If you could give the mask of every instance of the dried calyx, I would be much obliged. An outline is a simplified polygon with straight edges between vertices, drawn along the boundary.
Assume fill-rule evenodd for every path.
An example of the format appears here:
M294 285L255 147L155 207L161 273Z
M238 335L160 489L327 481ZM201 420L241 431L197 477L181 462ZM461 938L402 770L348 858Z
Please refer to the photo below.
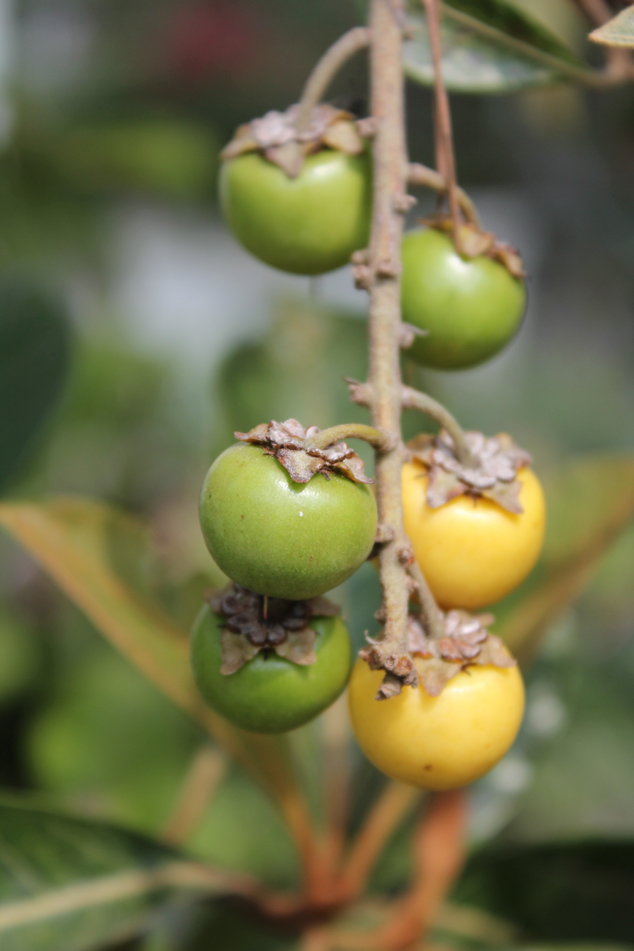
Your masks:
M464 434L469 456L468 463L459 461L453 439L444 429L436 437L423 433L407 444L412 459L424 465L428 473L427 505L431 508L438 508L457 496L464 494L490 499L511 513L521 514L523 509L519 501L521 484L517 478L518 471L531 462L530 454L516 445L508 434L499 434L495 437L487 438L480 432L472 431Z
M435 639L428 637L420 616L410 614L408 620L408 637L410 653L415 660L415 665L421 684L429 695L438 696L449 681L459 672L472 665L491 665L502 668L514 666L516 662L509 654L500 638L490 633L487 628L494 620L491 614L475 616L460 610L452 610L446 613L439 612L444 629L444 636Z
M461 254L469 259L484 255L503 265L514 278L521 279L527 276L519 251L508 243L499 242L494 234L482 230L472 223L468 222L461 222L458 229L458 235ZM442 213L426 219L422 219L420 223L437 230L453 234L454 228L453 222L450 216Z
M230 159L246 153L256 151L261 152L270 161L277 165L291 178L299 175L306 157L326 147L353 155L361 154L364 149L364 141L356 121L350 113L327 104L320 104L313 109L306 126L298 130L299 105L293 105L284 112L271 111L264 116L238 128L233 139L222 152L222 159Z
M305 666L313 664L316 660L315 647L316 632L310 627L310 618L336 615L341 611L339 607L321 597L303 601L290 601L259 595L233 582L225 591L210 594L207 599L214 613L225 620L221 638L222 661L220 670L223 675L233 674L262 650L273 651L279 656L294 663Z
M386 700L401 693L402 687L407 686L414 687L418 686L419 680L417 672L410 654L396 651L390 651L386 641L370 639L366 634L369 646L361 650L359 656L367 663L371 670L384 670L384 677L376 695L375 700Z
M235 437L241 441L261 446L266 454L274 456L286 469L294 482L307 483L316 473L321 473L328 479L330 474L337 473L345 476L354 482L370 484L374 481L365 474L363 460L343 441L324 449L313 446L310 441L322 430L315 426L308 427L306 431L296 419L289 419L282 423L274 421L260 424L247 433L235 432Z

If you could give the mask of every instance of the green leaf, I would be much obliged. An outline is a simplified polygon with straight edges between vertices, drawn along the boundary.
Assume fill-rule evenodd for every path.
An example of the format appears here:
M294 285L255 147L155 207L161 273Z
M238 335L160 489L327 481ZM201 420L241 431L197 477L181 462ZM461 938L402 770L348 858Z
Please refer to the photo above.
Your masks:
M71 130L56 143L51 143L49 153L63 175L77 189L89 192L120 189L140 189L162 194L168 197L189 199L210 193L214 181L219 148L215 138L205 127L190 122L147 118L142 120L89 126Z
M516 846L505 849L489 849L478 852L470 859L454 896L457 902L482 908L519 926L526 939L542 941L619 942L631 945L634 941L634 917L632 913L632 896L634 892L634 841L595 841Z
M604 45L616 47L634 48L634 4L622 11L604 25L590 33L589 38L594 42Z
M524 11L504 0L446 0L442 7L443 78L449 91L474 93L507 93L530 87L553 83L569 77L583 80L594 75L558 38ZM424 85L432 85L434 80L432 58L422 0L408 0L408 22L414 33L413 38L404 42L403 53L404 70L409 78Z
M500 621L496 628L519 659L525 661L533 655L548 628L581 593L589 581L602 556L634 517L634 459L630 456L605 456L575 460L562 469L545 486L547 505L547 533L543 554L533 575L515 594L494 609Z
M87 616L101 633L171 700L199 723L273 795L298 840L307 847L311 837L306 807L292 770L290 748L286 736L262 736L239 730L211 711L197 694L190 667L187 633L178 629L157 604L130 586L126 579L133 568L129 554L136 551L136 563L140 560L139 542L143 532L138 522L98 502L70 498L42 504L0 504L0 523L24 547L65 593Z
M0 800L0 946L6 951L86 951L137 933L145 928L154 909L179 900L247 888L247 884L236 876L225 875L201 864L185 860L175 852L143 836L101 823L62 815L22 802L16 797L3 796Z
M16 281L3 281L0 285L0 488L4 488L7 483L19 471L43 425L59 398L67 375L70 353L70 339L67 321L59 305L35 288Z

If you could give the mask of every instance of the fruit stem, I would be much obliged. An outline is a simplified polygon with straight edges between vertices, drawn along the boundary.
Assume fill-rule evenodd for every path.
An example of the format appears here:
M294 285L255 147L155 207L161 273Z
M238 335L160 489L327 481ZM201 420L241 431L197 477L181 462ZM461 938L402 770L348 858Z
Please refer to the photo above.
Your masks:
M379 523L391 529L390 539L380 546L379 558L385 620L383 644L408 657L407 623L409 583L402 556L410 547L404 528L400 474L405 456L400 427L401 403L401 383L399 359L401 328L400 303L400 251L404 216L398 209L398 198L406 193L405 173L407 166L404 107L404 84L401 63L403 0L372 0L370 10L371 114L377 126L373 142L374 188L372 228L368 259L369 321L369 401L374 426L393 434L393 447L376 457L376 480Z
M427 415L439 424L452 437L456 456L462 465L478 467L479 463L472 455L466 440L465 432L450 412L440 403L430 396L405 385L402 389L402 406L406 409L412 409Z
M409 186L425 187L440 193L447 193L448 187L446 179L440 172L419 163L410 163L407 172ZM476 227L481 228L479 216L474 203L467 193L462 188L457 187L456 192L459 205L466 219Z
M304 132L308 128L312 111L322 99L325 92L334 77L344 64L358 52L368 47L370 43L370 30L366 27L355 27L344 34L325 52L316 65L306 83L301 95L295 127L298 133Z
M323 450L341 441L349 439L360 439L370 444L378 451L384 451L392 446L394 440L391 434L368 425L351 423L337 425L322 431L307 441L310 447Z
M415 560L409 567L408 570L417 587L421 613L427 635L432 639L437 640L445 636L445 629L439 609L429 586L418 564Z
M449 100L442 77L442 48L440 26L440 14L438 0L423 0L426 13L431 47L434 73L436 157L438 170L445 179L453 228L453 238L457 253L461 253L460 227L460 208L457 191L456 170Z

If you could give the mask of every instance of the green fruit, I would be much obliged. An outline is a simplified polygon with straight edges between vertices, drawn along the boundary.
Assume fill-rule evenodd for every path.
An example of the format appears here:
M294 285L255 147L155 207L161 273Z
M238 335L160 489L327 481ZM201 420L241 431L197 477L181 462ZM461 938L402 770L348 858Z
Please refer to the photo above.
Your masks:
M271 650L261 651L232 675L220 674L221 656L221 634L225 621L205 605L194 624L191 645L192 666L198 688L209 705L218 713L237 726L257 733L280 733L297 728L315 717L338 697L346 686L352 663L352 650L347 630L340 617L318 617L310 619L309 626L316 632L315 651L318 659L311 665L303 666L280 657Z
M423 365L440 369L456 369L474 366L488 359L498 352L513 338L520 326L526 305L526 291L524 283L510 274L503 265L485 256L469 259L458 256L451 237L435 229L418 229L405 234L402 245L403 266L401 299L403 320L427 332L425 336L417 337L408 352L413 359Z
M280 462L256 446L238 443L218 457L206 475L201 494L199 511L202 530L208 549L219 566L234 581L255 592L289 600L300 600L315 597L340 584L356 571L371 551L376 534L377 516L375 499L367 485L355 483L344 476L334 473L327 478L319 473L304 484L295 483Z
M293 179L259 153L254 152L223 162L220 178L220 200L223 213L234 234L247 250L264 262L281 270L297 274L312 275L324 273L346 265L354 251L366 247L369 240L372 186L370 156L365 153L357 156L331 150L323 150L306 158L300 174Z

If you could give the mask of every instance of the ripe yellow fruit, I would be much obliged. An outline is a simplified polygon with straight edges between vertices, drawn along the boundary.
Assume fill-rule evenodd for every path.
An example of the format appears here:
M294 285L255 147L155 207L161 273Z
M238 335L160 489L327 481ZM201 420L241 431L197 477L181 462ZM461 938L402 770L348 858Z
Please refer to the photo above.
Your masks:
M488 499L462 495L435 509L430 508L426 501L428 479L425 467L416 462L403 465L402 480L405 529L411 541L416 559L439 605L444 609L459 608L473 610L493 603L504 597L522 582L534 566L542 547L545 528L545 502L540 482L530 468L523 468L518 473L521 489L519 498L524 511L514 515Z
M356 661L348 688L349 711L355 735L363 752L378 769L393 779L430 790L446 790L466 785L488 772L510 748L520 727L524 708L524 686L518 667L471 666L457 674L436 698L429 696L422 687L404 687L401 694L388 700L378 701L374 699L383 677L383 671L372 671L364 660Z

